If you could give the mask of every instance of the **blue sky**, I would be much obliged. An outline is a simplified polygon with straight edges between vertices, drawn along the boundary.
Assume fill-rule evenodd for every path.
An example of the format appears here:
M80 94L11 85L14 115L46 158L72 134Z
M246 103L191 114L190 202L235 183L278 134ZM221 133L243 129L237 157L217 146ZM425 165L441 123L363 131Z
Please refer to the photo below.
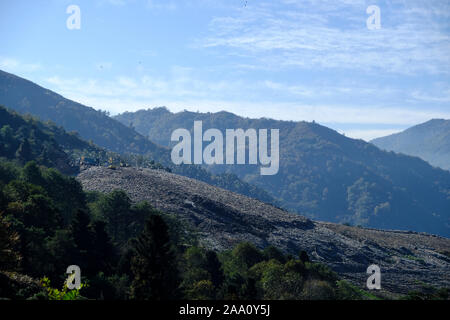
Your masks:
M392 1L362 0L258 0L188 0L184 1L164 0L70 0L12 1L0 0L0 69L24 77L67 97L98 109L107 110L113 114L164 105L173 111L189 110L207 112L226 110L247 117L268 117L287 120L313 120L356 138L369 139L395 132L432 118L450 118L450 0L396 0ZM78 5L81 11L81 29L69 30L66 26L68 5ZM380 8L381 29L368 30L366 8L373 4Z

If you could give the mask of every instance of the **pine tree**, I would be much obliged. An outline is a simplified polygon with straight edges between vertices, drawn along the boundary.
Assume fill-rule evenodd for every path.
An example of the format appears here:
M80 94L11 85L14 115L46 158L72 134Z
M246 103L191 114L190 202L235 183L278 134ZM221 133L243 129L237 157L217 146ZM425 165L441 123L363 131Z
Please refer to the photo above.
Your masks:
M131 267L134 277L131 288L131 298L139 300L165 300L177 298L177 294L179 283L179 278L174 250L172 243L171 243L167 225L161 217L157 215L151 215L146 223L144 230L138 238L134 240L132 245L134 252L131 263Z
M95 244L94 242L93 233L90 227L90 219L89 215L85 212L81 210L77 210L76 214L75 214L71 223L70 228L74 242L76 246L77 253L72 264L78 265L81 269L84 274L95 274L95 261L96 257L93 253Z
M94 262L96 266L96 270L102 271L106 274L112 273L114 264L115 264L117 258L117 254L109 236L106 231L106 223L103 221L95 221L92 226L94 234L94 249L93 247L95 261Z
M206 268L210 275L211 275L211 279L212 283L217 290L223 283L225 278L223 271L222 266L217 256L216 252L212 251L213 250L209 250L207 251L206 252Z
M127 238L127 232L128 226L130 222L131 210L131 201L125 192L119 190L115 190L100 201L100 207L101 213L107 221L108 231L112 238L114 242L118 243L122 243L126 242Z

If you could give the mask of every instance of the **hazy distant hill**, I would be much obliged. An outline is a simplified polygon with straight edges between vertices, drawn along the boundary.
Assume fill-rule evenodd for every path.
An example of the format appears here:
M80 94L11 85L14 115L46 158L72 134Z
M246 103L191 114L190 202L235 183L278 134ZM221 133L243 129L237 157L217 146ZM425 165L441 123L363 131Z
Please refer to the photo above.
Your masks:
M28 113L44 121L50 120L56 124L63 127L66 131L74 131L83 139L90 140L97 145L111 151L121 154L143 154L165 166L170 166L173 172L194 178L225 189L247 195L266 202L275 203L274 199L264 190L243 181L233 174L214 175L198 166L173 166L170 160L170 150L166 147L159 146L137 132L129 126L124 125L118 121L111 118L105 113L65 98L60 95L27 80L0 70L0 104L19 112L23 114Z
M328 128L315 123L243 118L227 112L209 113L180 112L172 113L164 108L156 108L133 113L127 112L115 117L127 126L131 126L157 143L170 146L170 133L177 128L192 130L194 120L203 120L203 130L216 127L224 132L226 128L278 128L280 132L280 172L273 176L260 176L258 166L216 166L208 168L216 172L226 171L236 173L239 177L268 191L286 207L316 219L335 222L348 222L352 224L391 229L408 229L450 235L450 172L435 168L418 158L382 151L373 145L360 140L350 139Z
M450 170L450 120L438 119L434 119L429 121L412 127L407 129L402 132L379 138L370 141L380 148L391 151L399 152L410 155L417 156L427 161L431 164L445 169Z

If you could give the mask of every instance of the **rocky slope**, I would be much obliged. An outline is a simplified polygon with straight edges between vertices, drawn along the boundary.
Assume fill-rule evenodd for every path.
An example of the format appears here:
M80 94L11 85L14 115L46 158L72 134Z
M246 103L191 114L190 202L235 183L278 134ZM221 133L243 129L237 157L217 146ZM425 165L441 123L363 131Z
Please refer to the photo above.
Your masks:
M262 202L215 187L202 182L163 171L146 169L120 168L114 170L101 167L92 167L78 174L78 179L86 190L93 190L107 192L117 189L125 190L133 201L147 201L155 207L166 212L174 213L197 228L204 244L217 250L228 248L240 241L249 241L261 247L271 244L296 255L299 250L306 250L312 260L324 262L341 275L360 287L364 287L367 279L366 270L370 264L378 264L382 272L382 289L392 293L402 293L419 288L426 284L438 287L450 287L450 239L420 233L400 231L386 231L353 227L310 220L297 214L292 214Z

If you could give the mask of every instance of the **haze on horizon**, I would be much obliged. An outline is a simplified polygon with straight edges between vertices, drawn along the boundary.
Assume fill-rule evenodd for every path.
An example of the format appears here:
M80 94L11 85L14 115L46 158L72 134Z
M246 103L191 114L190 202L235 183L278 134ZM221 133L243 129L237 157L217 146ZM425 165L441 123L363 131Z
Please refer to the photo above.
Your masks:
M143 0L17 1L0 1L0 69L23 77L76 101L114 114L162 106L174 112L185 110L207 112L227 111L252 118L269 117L274 119L315 121L344 133L348 136L367 140L386 135L434 118L450 118L450 2L445 0L383 1L348 0L342 1L270 0L197 0L183 1ZM365 24L369 16L366 11L371 4L380 7L381 29L369 30ZM68 18L67 7L76 4L81 10L80 29L68 30L66 23Z

